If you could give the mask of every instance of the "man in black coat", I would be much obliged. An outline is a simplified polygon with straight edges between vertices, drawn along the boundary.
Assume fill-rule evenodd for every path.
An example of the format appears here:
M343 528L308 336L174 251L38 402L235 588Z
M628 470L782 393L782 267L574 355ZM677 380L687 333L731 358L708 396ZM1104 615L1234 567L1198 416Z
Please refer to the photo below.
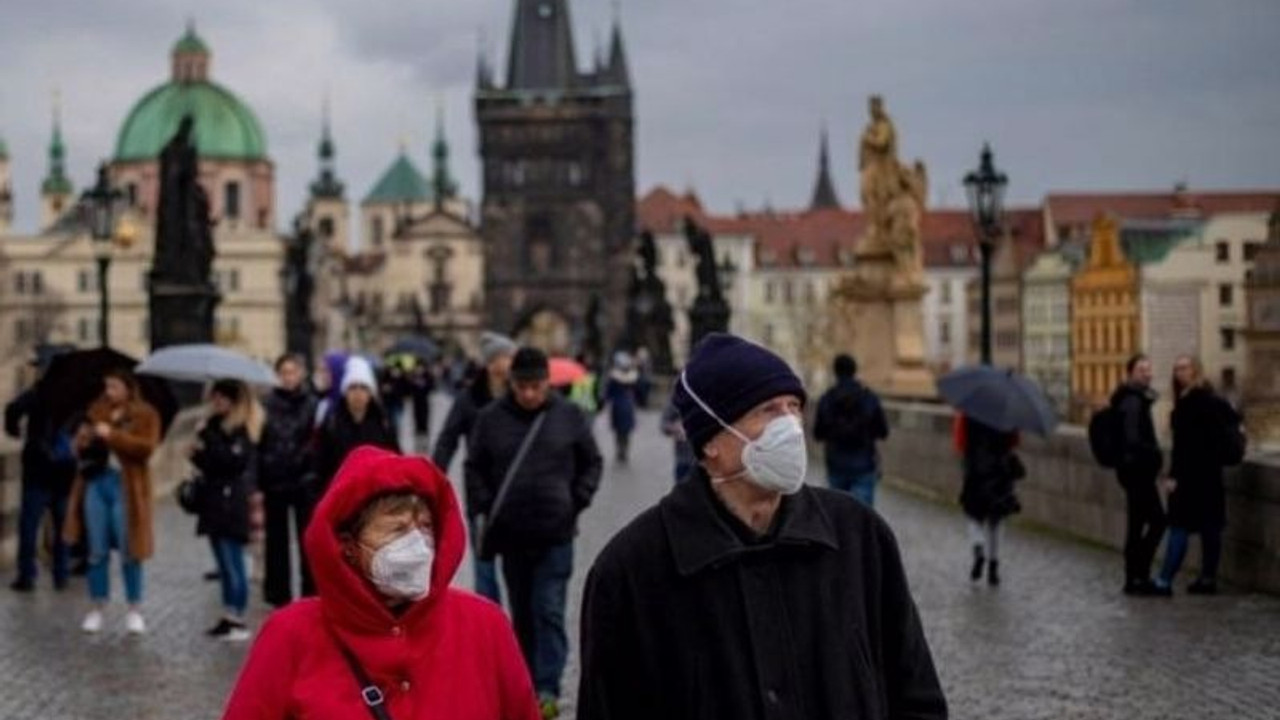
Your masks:
M567 652L565 620L567 586L572 570L573 548L578 516L590 504L599 483L604 464L585 413L550 389L548 357L539 350L522 347L512 359L510 392L480 412L467 444L466 481L469 510L476 514L481 558L501 556L514 627L546 717L556 716Z
M458 393L437 439L432 454L432 459L441 470L447 473L461 441L469 438L479 413L504 393L509 381L509 375L512 359L518 347L512 339L496 333L486 332L481 337L480 346L482 366L470 379L470 384ZM475 591L501 605L501 591L497 576L496 563L477 557L474 562ZM476 511L472 509L468 498L468 519L474 547L476 533Z
M602 552L588 576L582 613L582 671L578 708L580 720L699 719L769 720L930 719L947 717L946 705L891 531L875 513L848 494L804 485L807 462L801 418L806 395L800 380L773 352L732 336L713 333L699 344L676 386L675 401L700 464L692 477L620 532Z
M1126 579L1123 588L1125 595L1152 595L1156 588L1150 578L1150 567L1167 527L1166 515L1159 497L1157 480L1164 461L1152 418L1152 408L1158 397L1152 387L1153 371L1151 362L1145 355L1137 354L1128 361L1126 368L1128 379L1112 394L1111 403L1118 413L1122 438L1120 461L1116 468L1118 480L1126 494L1127 526L1124 550Z
M305 361L297 355L285 355L278 360L275 367L280 384L265 399L266 422L258 451L260 464L259 485L263 493L265 516L265 569L263 587L265 602L277 607L287 605L293 598L292 584L290 518L292 513L299 552L302 596L311 596L316 593L305 559L302 539L310 518L312 485L315 481L311 446L318 400L305 386L306 374Z

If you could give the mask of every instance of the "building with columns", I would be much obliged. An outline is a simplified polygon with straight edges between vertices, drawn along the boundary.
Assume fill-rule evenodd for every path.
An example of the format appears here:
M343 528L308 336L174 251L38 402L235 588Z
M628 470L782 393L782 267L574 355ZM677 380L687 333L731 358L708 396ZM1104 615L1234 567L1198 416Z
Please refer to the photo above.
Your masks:
M1071 393L1072 405L1071 420L1085 423L1092 411L1108 402L1112 392L1124 378L1124 364L1139 348L1141 321L1137 268L1125 255L1120 239L1120 225L1114 217L1100 216L1094 222L1088 257L1084 265L1071 281L1072 370Z

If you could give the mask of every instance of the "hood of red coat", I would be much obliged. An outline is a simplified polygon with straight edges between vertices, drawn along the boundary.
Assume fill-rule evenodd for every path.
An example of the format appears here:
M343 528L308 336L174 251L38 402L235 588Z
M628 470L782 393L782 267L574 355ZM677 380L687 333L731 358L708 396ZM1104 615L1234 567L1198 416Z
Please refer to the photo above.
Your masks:
M425 498L432 512L436 553L428 598L414 604L398 618L401 623L412 624L425 618L439 599L444 596L461 562L465 549L465 532L458 501L447 476L427 458L403 456L371 446L361 446L348 455L316 509L306 533L305 542L308 558L325 615L333 625L358 633L379 631L397 619L368 580L343 557L338 528L356 514L375 496L401 491L412 491Z

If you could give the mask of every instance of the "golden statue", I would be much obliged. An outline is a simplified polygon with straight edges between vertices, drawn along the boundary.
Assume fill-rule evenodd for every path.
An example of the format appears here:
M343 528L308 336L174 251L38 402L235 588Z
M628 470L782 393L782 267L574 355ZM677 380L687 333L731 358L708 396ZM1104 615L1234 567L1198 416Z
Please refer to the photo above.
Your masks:
M867 219L869 250L883 247L884 238L874 232L874 228L882 228L886 225L888 204L896 193L898 169L896 131L884 107L882 97L873 94L869 101L871 119L862 135L859 154L859 163L862 207Z
M921 225L927 194L927 173L923 162L917 160L911 168L898 161L896 131L880 96L871 96L869 102L870 120L862 135L859 156L862 206L867 227L858 251L864 255L888 252L894 256L897 268L904 280L919 281L923 274Z

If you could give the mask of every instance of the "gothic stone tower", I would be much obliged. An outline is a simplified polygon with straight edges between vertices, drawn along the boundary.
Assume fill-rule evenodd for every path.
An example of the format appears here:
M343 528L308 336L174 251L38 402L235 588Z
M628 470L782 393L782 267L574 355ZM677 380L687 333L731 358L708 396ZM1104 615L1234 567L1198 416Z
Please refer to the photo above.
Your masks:
M615 20L608 56L596 58L593 69L582 71L576 62L568 0L516 0L505 85L499 88L485 57L479 59L475 100L483 178L481 231L486 247L486 290L488 318L492 327L522 335L525 340L558 351L577 351L587 333L587 311L594 296L602 300L606 343L618 338L625 316L625 298L634 229L633 97L620 25Z

